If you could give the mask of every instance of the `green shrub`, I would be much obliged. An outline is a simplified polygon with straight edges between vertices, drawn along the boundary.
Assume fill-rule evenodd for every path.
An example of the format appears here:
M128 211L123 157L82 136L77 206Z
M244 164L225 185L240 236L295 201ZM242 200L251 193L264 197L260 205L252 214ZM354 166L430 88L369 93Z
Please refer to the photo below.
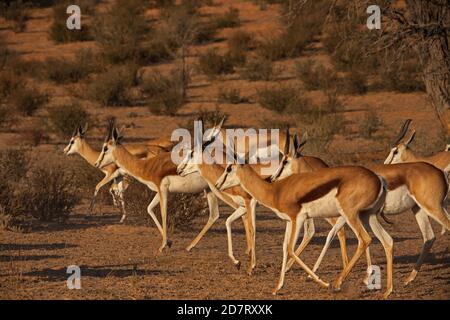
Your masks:
M274 77L274 71L272 61L261 57L256 57L248 60L244 66L241 71L241 76L246 79L253 81L263 80L268 81L272 80Z
M109 68L104 72L98 75L95 79L91 81L87 90L87 94L90 99L99 103L104 106L116 106L127 105L130 101L129 89L135 84L137 67L134 65L117 65Z
M242 97L239 89L232 89L220 88L219 91L218 95L220 103L221 102L225 102L235 104L244 103L249 101L249 99L245 97Z
M171 6L164 9L161 14L174 40L177 44L177 46L181 46L184 44L202 44L212 42L215 38L217 30L217 23L211 18L206 20L201 18L198 9L200 2L196 1L184 1L179 5Z
M74 29L72 30L68 29L66 23L68 16L66 12L68 5L71 4L70 1L64 1L58 4L53 7L53 20L52 24L49 29L49 35L50 39L57 43L64 43L82 41L86 41L91 39L89 28L86 24L83 24L83 17L81 17L82 24L80 29ZM85 11L81 10L82 15Z
M144 79L142 86L142 90L144 94L149 100L149 107L150 111L156 114L175 115L179 108L184 104L183 85L181 75L177 70L168 76L157 73L153 73L151 77Z
M391 90L401 92L406 92L425 91L425 86L420 76L420 70L418 64L414 61L407 61L402 64L399 64L392 66L383 65L380 69L380 74L379 78L372 86L372 90Z
M28 84L22 87L18 87L10 96L9 100L19 113L20 113L24 116L30 116L40 107L45 104L48 100L48 96L33 86Z
M211 78L218 75L233 73L234 71L234 67L242 63L242 57L236 56L232 53L228 52L223 55L220 54L216 48L211 48L205 53L200 55L199 58L197 67L199 71Z
M253 39L250 33L247 32L243 30L238 30L233 33L228 40L228 47L230 51L235 52L242 52L247 51L253 48L254 46Z
M216 24L217 28L231 28L236 27L240 25L239 10L235 8L231 7L230 7L227 12L216 19Z
M137 59L142 35L146 33L146 22L144 14L144 0L118 0L104 13L99 15L96 19L94 27L95 40L100 44L104 55L111 63L120 63L129 60Z
M293 17L285 20L287 24L284 30L278 36L274 36L263 41L258 48L258 53L265 58L273 61L286 58L298 57L303 51L307 45L314 41L317 36L321 33L323 22L328 12L329 6L329 2L322 0L310 1L305 2L301 9L301 13L294 15L288 12L285 15ZM286 7L285 12L289 10L288 2L284 2Z
M16 76L13 72L9 71L5 71L5 72L0 73L0 102L3 100L7 99L14 92L23 88L25 84L24 80L20 77Z
M335 72L331 69L325 67L321 65L316 65L315 61L309 60L302 62L297 62L295 66L296 74L298 78L302 81L306 90L328 89L332 87L336 87L337 83L337 76Z
M53 130L63 137L69 137L73 133L73 129L78 125L83 125L89 122L90 118L89 115L83 107L77 102L71 101L70 103L57 106L53 107L48 110L48 117L49 125Z
M74 174L64 170L64 167L52 166L49 167L45 166L39 167L32 167L27 173L25 180L17 186L17 192L14 196L15 208L17 213L29 215L41 221L52 221L65 222L77 203L81 200L78 192L78 188L73 179Z
M156 35L148 41L142 44L142 45L138 52L138 59L141 64L147 64L172 61L175 57L176 49L178 45L172 35L168 31L163 29L156 30Z
M29 4L21 0L14 1L9 1L6 3L0 3L0 16L6 19L6 20L10 20L14 21L13 31L18 32L22 32L25 28L26 21L28 18L28 14Z
M264 89L258 90L257 94L258 96L258 101L263 107L274 111L278 113L282 113L286 110L291 108L295 104L297 99L298 89L291 86L287 86L277 85L279 86L269 87Z
M46 67L48 78L53 81L59 83L63 83L76 82L86 77L91 73L100 71L102 69L101 62L93 53L90 49L82 49L77 52L73 61L60 58L49 58L46 62Z
M343 78L339 82L339 86L345 94L365 94L368 90L367 78L365 74L357 70L352 70Z
M196 23L194 28L193 43L198 45L208 43L214 41L217 31L217 26L214 21L206 21L202 22L200 21Z
M379 129L382 124L382 122L380 118L379 118L374 110L370 110L370 111L366 113L361 123L359 128L360 133L364 138L368 139L373 138L374 133L376 133Z
M204 123L205 128L210 128L214 126L220 122L224 117L228 116L229 115L223 112L222 112L219 106L220 105L216 105L214 109L210 111L202 107L196 112L195 113L194 119L202 119ZM192 126L192 120L191 122L190 126Z

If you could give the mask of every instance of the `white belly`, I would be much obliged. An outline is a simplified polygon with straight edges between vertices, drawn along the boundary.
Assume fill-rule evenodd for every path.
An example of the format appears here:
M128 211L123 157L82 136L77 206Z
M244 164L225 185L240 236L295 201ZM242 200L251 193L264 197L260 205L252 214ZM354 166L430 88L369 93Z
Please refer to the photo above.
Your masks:
M302 204L302 208L299 214L305 214L309 218L326 218L337 217L340 215L339 210L339 205L336 197L337 189L335 188L328 193L324 196L316 200L306 203Z
M411 196L406 186L402 186L392 191L388 191L386 197L385 205L382 211L387 214L393 214L400 213L411 208L415 205L415 200Z
M197 171L184 177L178 176L179 175L168 176L163 179L162 184L167 186L169 192L174 193L197 193L201 192L209 186Z

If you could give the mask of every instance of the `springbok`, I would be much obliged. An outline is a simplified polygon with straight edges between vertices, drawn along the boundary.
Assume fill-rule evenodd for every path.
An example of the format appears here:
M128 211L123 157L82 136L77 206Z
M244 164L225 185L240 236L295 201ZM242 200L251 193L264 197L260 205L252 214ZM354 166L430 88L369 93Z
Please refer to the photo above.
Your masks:
M228 164L222 175L216 183L216 187L221 190L239 185L257 201L276 213L278 217L287 222L283 248L283 259L280 278L273 293L276 294L283 286L286 269L287 257L293 258L316 282L325 287L330 286L321 280L294 252L294 247L300 230L306 219L318 217L338 218L336 226L346 223L351 227L358 240L358 247L354 255L335 282L333 286L335 290L340 290L341 285L361 255L369 245L372 239L364 227L362 223L369 225L384 247L387 260L387 287L384 297L389 296L393 289L392 278L392 258L393 242L391 238L378 221L376 216L384 204L386 192L383 180L368 169L356 166L349 166L333 168L324 168L312 173L294 174L284 179L270 183L261 178L255 171L233 153L237 163ZM289 153L289 133L287 132L285 154Z
M184 177L180 177L176 171L177 167L172 161L170 152L161 153L151 158L141 159L132 154L121 143L122 137L113 122L110 122L108 133L106 137L100 154L95 164L96 167L103 168L108 165L115 164L124 172L147 186L151 190L156 192L155 196L148 206L147 211L156 225L162 237L162 243L159 249L160 254L166 247L170 247L172 243L167 237L167 199L169 193L194 193L206 192L206 195L209 208L209 216L218 216L218 204L216 196L212 193L204 179L199 174L195 174ZM161 225L152 210L160 203L162 224ZM195 238L190 246L192 248L195 244Z
M182 177L198 171L208 183L212 191L215 192L216 196L221 199L235 210L226 220L228 251L228 255L236 267L240 269L240 261L235 258L233 251L231 226L234 221L241 217L243 220L246 233L247 245L247 253L251 253L251 261L248 270L249 275L256 265L255 246L255 233L250 231L254 230L255 218L256 201L252 201L253 197L241 187L237 186L220 191L216 189L214 184L221 176L225 168L224 166L216 163L208 164L204 161L201 161L206 147L215 141L218 135L213 135L208 142L203 143L200 155L196 154L195 150L191 150L184 160L178 166L177 171ZM338 235L341 242L343 266L344 268L348 262L348 257L346 252L344 228L341 230ZM257 163L250 166L264 178L268 178L270 175L263 175L261 168L270 169L264 165ZM210 217L207 224L208 228L201 231L206 232L218 218L218 217ZM311 227L314 228L314 223L309 223L312 219L306 219L304 227L308 231ZM327 221L334 227L336 219L330 217ZM251 223L245 218L245 214L250 215ZM314 234L314 231L310 232L305 232L305 234ZM306 241L306 236L302 244ZM215 129L219 130L221 126ZM283 138L287 136L283 135Z
M412 119L407 119L403 124L398 135L393 144L389 154L384 163L386 164L406 162L417 162L421 161L429 163L440 169L448 174L450 170L450 153L447 151L449 146L448 144L445 151L437 152L436 154L426 157L422 157L415 154L409 147L411 143L415 137L415 131L413 131L407 139L404 139L411 123Z
M94 195L91 201L90 208L90 213L92 213L95 204L95 200L100 189L113 180L109 191L113 198L114 205L120 207L122 215L120 223L124 222L127 216L124 198L124 193L129 184L129 179L126 175L122 175L119 169L116 165L112 164L100 169L106 175L95 187ZM100 153L92 148L86 140L85 138L88 126L87 122L84 127L78 126L75 129L70 139L68 144L63 150L66 155L78 154L90 164L95 167L95 163ZM127 145L127 149L132 153L140 157L150 157L160 153L168 151L165 147L157 145L143 144L135 144L133 145Z
M382 210L382 214L398 214L411 209L414 214L423 237L423 243L419 257L412 271L405 281L406 285L414 280L424 260L431 248L435 238L429 219L431 217L446 229L450 228L450 218L444 207L444 203L447 196L448 186L446 178L443 172L432 165L424 162L417 162L413 163L403 163L387 165L370 165L366 167L383 178L387 185L386 201ZM298 139L294 136L292 152L284 156L277 171L271 178L272 180L285 178L295 173L312 172L328 166L325 162L320 159L312 157L306 157L301 154ZM329 245L335 234L330 232L323 250L313 269L314 273L317 270ZM313 236L314 228L313 226L310 233L306 231L301 246L297 249L296 254L300 255L304 248ZM368 273L365 279L366 285L371 268L371 260L369 248L366 253L368 268ZM288 268L293 264L292 260L288 264ZM307 162L308 166L303 165Z

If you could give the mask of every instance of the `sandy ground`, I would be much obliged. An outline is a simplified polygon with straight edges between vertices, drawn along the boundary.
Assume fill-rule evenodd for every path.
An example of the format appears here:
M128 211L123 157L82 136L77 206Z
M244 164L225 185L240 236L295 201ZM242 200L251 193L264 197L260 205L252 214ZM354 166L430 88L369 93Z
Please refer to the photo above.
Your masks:
M46 226L27 234L3 232L0 239L0 299L7 299L332 299L380 299L381 291L371 291L362 283L365 267L363 259L358 262L339 293L320 288L306 277L304 272L297 267L288 273L284 287L275 298L271 293L278 278L281 260L281 247L285 224L264 208L259 208L257 216L257 266L252 276L246 274L247 257L242 222L236 223L233 231L236 257L243 262L241 270L236 269L227 256L224 218L229 212L228 208L222 207L223 215L197 246L190 253L184 250L206 221L206 217L200 217L185 230L175 230L170 237L174 242L172 248L155 258L156 250L160 243L160 237L156 228L140 223L135 215L124 225L117 224L120 216L112 209L87 221L82 212L73 216L67 224ZM450 263L448 239L449 235L438 236L431 254L427 259L414 283L406 287L402 283L413 267L422 242L417 225L411 213L393 216L394 226L385 226L394 238L394 290L391 299L450 299ZM336 240L325 259L318 273L325 281L331 281L337 277L341 268L340 253ZM324 221L316 221L317 234L301 258L311 267L319 253L329 227ZM68 266L74 264L80 266L82 290L68 290L66 284ZM374 264L379 265L382 271L382 291L385 286L385 257L381 244L376 239L371 246ZM349 254L353 254L357 243L348 231ZM440 231L439 227L434 223L434 230Z

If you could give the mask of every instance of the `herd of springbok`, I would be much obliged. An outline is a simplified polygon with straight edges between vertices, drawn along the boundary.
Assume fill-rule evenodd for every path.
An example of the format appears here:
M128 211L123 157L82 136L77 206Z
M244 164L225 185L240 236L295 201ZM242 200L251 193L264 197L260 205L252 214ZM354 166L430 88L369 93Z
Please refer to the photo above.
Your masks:
M333 290L339 290L342 283L360 257L365 252L368 267L364 281L366 285L372 271L369 247L372 239L368 232L369 228L384 247L387 266L387 284L383 297L387 298L393 290L393 239L378 221L378 215L390 224L387 215L412 212L417 222L423 238L423 244L417 261L405 284L414 280L435 239L429 216L442 226L442 235L450 228L450 217L446 209L449 188L448 175L450 168L450 143L445 150L428 157L417 156L409 147L415 136L415 130L408 135L411 120L405 121L383 165L358 166L354 165L330 167L320 158L303 155L301 151L306 141L306 135L299 139L297 133L291 134L288 129L279 135L277 149L281 158L277 167L269 172L263 163L250 163L248 150L242 155L225 143L226 136L222 118L220 123L214 126L199 148L192 148L187 156L178 165L173 162L171 156L173 142L162 139L140 144L122 144L122 136L113 121L109 122L106 138L100 152L93 149L85 139L87 127L77 127L64 151L67 155L78 153L90 164L100 169L106 175L96 186L90 208L91 212L99 189L111 182L110 192L116 205L122 210L121 223L126 219L124 194L131 176L157 193L146 209L162 236L161 252L172 244L167 235L167 202L169 193L196 193L205 192L209 208L209 217L207 223L186 249L191 250L200 240L219 217L218 198L235 210L226 220L229 258L239 268L241 263L233 255L231 224L241 216L244 223L247 243L247 252L250 256L249 275L256 265L255 246L256 206L258 202L273 211L278 217L286 222L281 273L274 295L282 288L286 271L296 262L315 282L324 287L330 286L315 274L333 238L338 235L341 248L343 270L333 284ZM315 218L324 218L332 226L316 264L311 270L299 257L314 235L314 222ZM218 141L224 142L224 155L233 160L223 164L198 160L206 156L210 144ZM357 249L352 258L348 260L344 228L345 223L351 228L358 240ZM161 211L161 224L153 210L159 203ZM295 249L299 233L304 226L302 243Z

